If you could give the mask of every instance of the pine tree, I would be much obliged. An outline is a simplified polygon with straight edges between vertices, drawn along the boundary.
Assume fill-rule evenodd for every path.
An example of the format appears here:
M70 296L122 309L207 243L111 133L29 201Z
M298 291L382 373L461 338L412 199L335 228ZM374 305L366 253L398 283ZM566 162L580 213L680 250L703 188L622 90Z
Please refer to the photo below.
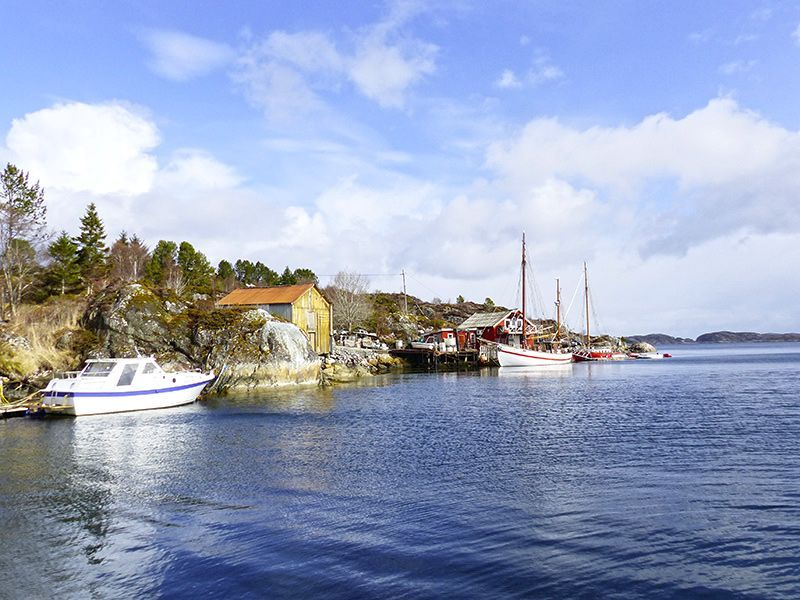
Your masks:
M227 292L233 290L236 284L236 274L233 267L229 261L225 260L220 260L216 273L216 278L223 289Z
M189 290L194 292L207 293L210 289L211 281L214 271L206 257L203 253L197 251L189 242L183 241L179 247L177 257L177 263L182 273L186 285Z
M150 259L145 268L145 275L146 279L156 286L172 289L179 293L183 291L184 283L180 268L178 267L177 260L178 248L174 241L160 240L153 251Z
M297 283L311 283L318 284L318 279L316 275L312 270L305 268L299 268L294 270L294 277Z
M80 282L80 267L78 263L78 247L66 232L62 231L58 237L48 248L48 254L51 260L47 275L47 282L50 289L62 295L75 289Z
M106 235L103 224L98 214L95 203L90 203L87 207L85 215L81 218L80 235L74 240L78 245L78 261L83 279L87 284L87 293L91 292L93 282L104 277L107 273L107 262L109 250L105 243Z
M280 278L280 285L293 285L297 283L297 279L294 273L290 270L288 266L286 266L285 269Z

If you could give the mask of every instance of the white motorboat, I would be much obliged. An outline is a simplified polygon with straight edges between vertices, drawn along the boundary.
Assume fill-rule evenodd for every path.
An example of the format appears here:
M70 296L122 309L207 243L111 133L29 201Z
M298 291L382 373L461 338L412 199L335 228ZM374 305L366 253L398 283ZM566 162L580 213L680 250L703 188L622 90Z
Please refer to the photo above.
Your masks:
M90 359L82 371L65 374L65 378L53 378L42 392L42 410L49 414L64 414L78 416L166 408L189 404L195 401L205 386L214 379L214 373L188 372L165 372L153 358L116 359Z

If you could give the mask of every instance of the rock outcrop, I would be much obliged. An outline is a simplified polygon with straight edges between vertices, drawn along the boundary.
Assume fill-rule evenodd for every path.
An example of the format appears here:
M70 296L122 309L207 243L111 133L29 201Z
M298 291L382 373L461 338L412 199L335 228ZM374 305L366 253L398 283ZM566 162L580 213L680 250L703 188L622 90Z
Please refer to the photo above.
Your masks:
M219 388L253 388L295 384L314 384L319 381L321 361L311 348L304 334L293 324L279 321L264 310L218 309L212 308L200 309L175 298L162 298L139 284L104 290L87 309L83 325L97 336L98 343L91 353L95 356L121 356L153 355L166 368L213 369L220 375Z
M649 343L643 341L639 341L628 344L628 351L634 353L651 353L656 352L656 347Z
M353 381L361 377L390 372L393 368L403 367L402 361L393 357L386 351L373 350L360 348L350 348L336 346L322 364L322 383L340 383Z

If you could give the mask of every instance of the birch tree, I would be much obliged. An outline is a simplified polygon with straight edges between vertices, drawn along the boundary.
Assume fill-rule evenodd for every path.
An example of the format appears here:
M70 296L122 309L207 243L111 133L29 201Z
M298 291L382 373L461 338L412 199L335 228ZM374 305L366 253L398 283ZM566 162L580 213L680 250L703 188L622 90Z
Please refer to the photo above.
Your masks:
M369 285L369 279L362 275L343 271L338 273L325 291L327 296L333 304L333 312L334 328L339 329L346 329L351 332L353 327L362 324L370 315L370 305L367 299L367 293Z
M34 256L46 238L46 208L44 202L44 192L38 181L31 185L28 173L22 171L9 162L0 176L0 277L0 318L6 319L6 306L12 319L16 317L16 311L24 293L33 284L33 274L38 266Z

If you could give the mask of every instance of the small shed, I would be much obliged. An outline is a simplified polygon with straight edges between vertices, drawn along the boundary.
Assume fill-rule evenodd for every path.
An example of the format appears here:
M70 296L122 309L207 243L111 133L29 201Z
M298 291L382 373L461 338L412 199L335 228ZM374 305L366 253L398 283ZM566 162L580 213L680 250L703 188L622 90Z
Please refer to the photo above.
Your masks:
M295 324L305 333L314 351L320 354L330 353L332 332L332 305L322 294L314 283L296 285L253 288L242 288L234 290L221 299L217 304L223 307L237 306L264 309L273 315Z

